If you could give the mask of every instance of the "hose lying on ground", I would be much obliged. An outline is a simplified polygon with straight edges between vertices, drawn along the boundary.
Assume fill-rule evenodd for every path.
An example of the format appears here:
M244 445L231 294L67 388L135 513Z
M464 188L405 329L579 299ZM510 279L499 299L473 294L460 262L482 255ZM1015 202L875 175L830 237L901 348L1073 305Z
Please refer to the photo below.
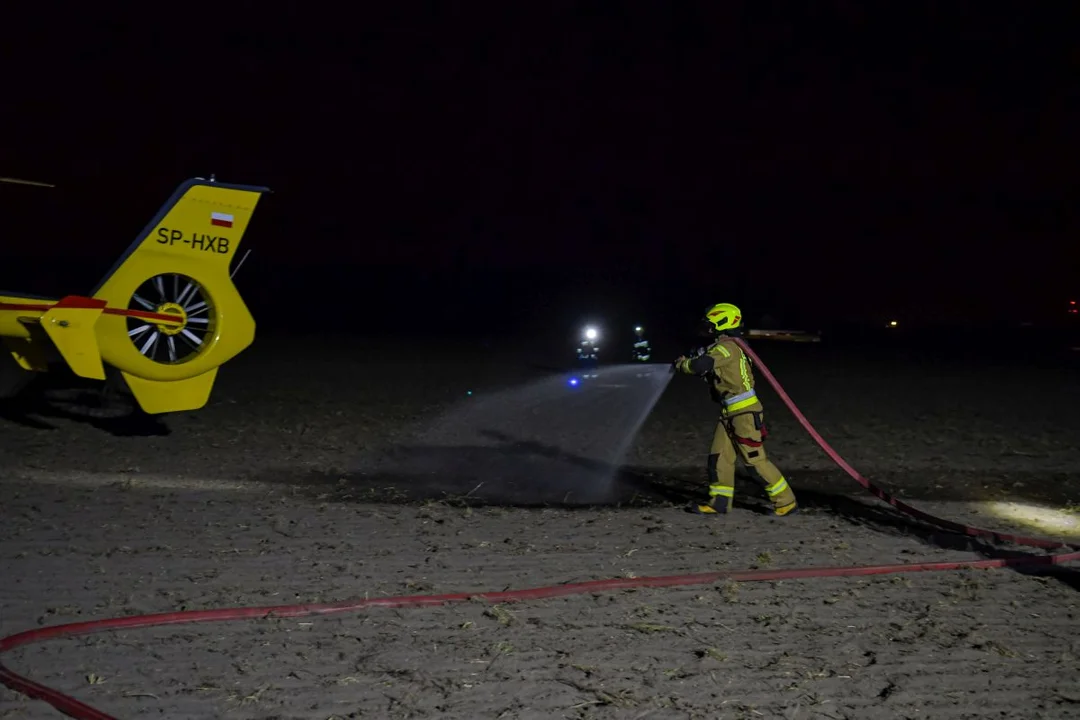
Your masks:
M480 599L491 602L514 602L616 590L710 584L723 580L742 582L870 575L913 572L1060 564L1080 560L1080 546L981 529L938 518L903 502L863 477L838 454L812 426L757 355L741 339L737 341L802 425L827 454L853 479L877 497L904 513L951 532L1042 549L1064 549L1070 551L1056 554L964 561L896 564L871 566L821 567L757 570L632 578L619 578L507 591L405 596L356 600L333 603L216 609L133 616L59 625L27 631L0 639L0 655L21 646L57 638L81 636L104 631L204 622L249 619L291 618L351 612L372 608L431 607ZM70 717L80 720L117 720L111 716L62 693L17 674L0 664L0 682L15 691L32 698L43 700Z

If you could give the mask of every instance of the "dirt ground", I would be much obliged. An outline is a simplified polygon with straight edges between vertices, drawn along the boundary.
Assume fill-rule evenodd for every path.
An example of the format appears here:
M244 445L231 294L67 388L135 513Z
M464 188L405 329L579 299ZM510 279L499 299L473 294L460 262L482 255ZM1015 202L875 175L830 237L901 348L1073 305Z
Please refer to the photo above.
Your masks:
M817 448L770 390L762 390L770 420L770 451L798 492L805 512L783 521L759 513L759 489L742 479L738 511L720 520L683 513L686 492L700 487L715 414L703 387L687 377L673 380L633 446L608 505L578 507L549 501L544 487L521 488L517 502L495 501L460 477L461 486L428 493L409 476L356 474L356 455L404 443L414 422L546 372L520 353L481 348L444 349L435 372L376 342L261 338L253 349L223 370L210 407L154 424L75 409L68 391L31 392L0 411L0 635L60 623L172 610L347 600L351 598L523 588L599 579L721 570L977 559L996 551L913 523L866 495ZM119 632L43 643L6 654L5 665L119 717L238 718L1055 718L1080 717L1080 578L1074 569L1038 574L1006 569L719 585L592 594L511 606L473 602L433 609L373 610L331 617L231 622ZM759 344L755 347L816 426L853 465L923 508L966 523L1080 541L1074 514L1080 499L1080 381L1075 367L1016 370L841 355L825 347ZM59 718L49 706L0 688L0 718Z

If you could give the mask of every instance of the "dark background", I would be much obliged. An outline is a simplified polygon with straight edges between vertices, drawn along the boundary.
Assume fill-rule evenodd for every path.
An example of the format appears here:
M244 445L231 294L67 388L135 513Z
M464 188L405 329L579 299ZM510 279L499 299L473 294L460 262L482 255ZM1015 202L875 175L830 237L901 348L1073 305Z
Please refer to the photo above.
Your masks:
M237 280L262 329L411 335L523 333L575 341L579 323L589 319L620 333L642 322L656 335L684 338L706 305L722 301L741 303L750 321L815 330L900 325L996 330L1067 323L1067 301L1080 295L1076 175L1079 165L1076 18L1069 3L770 2L442 3L306 5L282 13L265 3L154 6L112 15L99 7L30 18L28 9L6 10L0 174L56 183L54 190L0 184L0 287L44 294L88 292L181 180L195 176L269 187L240 250L254 249Z

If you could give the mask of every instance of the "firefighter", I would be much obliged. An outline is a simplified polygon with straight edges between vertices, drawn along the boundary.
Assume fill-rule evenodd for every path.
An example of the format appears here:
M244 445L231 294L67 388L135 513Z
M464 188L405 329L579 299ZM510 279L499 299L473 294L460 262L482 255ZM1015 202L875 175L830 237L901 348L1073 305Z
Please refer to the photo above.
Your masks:
M578 366L584 369L596 369L599 363L598 352L599 354L598 339L599 333L595 327L586 327L583 332L581 340L577 348L577 358Z
M703 323L703 332L713 340L703 354L693 357L680 356L672 365L681 373L703 377L709 385L711 398L723 406L708 455L709 500L704 503L691 503L688 510L700 514L722 514L730 511L733 506L735 461L740 457L762 483L777 516L787 516L797 511L796 497L782 473L767 456L764 445L767 434L763 414L763 407L756 394L753 374L750 360L733 338L743 334L741 311L733 304L719 303L707 309Z
M632 360L639 362L648 362L651 358L651 348L649 342L644 336L644 328L641 326L636 326L634 330L636 338L633 345Z

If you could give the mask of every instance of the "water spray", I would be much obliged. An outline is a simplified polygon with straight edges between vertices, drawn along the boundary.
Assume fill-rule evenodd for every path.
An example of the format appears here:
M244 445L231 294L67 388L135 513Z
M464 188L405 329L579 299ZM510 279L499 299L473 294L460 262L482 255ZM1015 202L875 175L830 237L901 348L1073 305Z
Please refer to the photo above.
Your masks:
M419 427L391 447L366 449L355 461L353 476L360 485L375 488L394 486L408 497L458 497L480 484L482 490L469 494L470 501L487 503L583 505L604 504L617 500L619 488L616 482L625 455L672 378L662 365L629 364L601 367L586 373L559 374L493 393L479 393Z

